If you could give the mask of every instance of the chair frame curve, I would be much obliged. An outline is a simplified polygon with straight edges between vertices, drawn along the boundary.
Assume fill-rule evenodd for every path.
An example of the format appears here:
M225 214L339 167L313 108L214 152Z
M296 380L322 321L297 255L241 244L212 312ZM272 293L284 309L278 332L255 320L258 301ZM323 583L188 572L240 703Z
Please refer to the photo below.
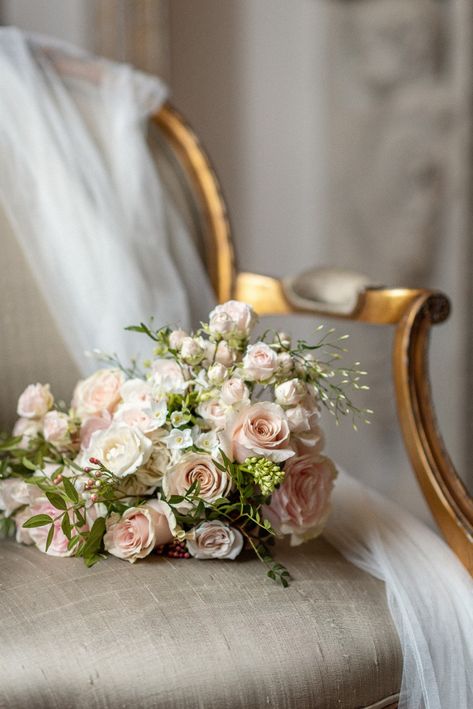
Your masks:
M398 417L405 445L423 494L437 523L447 542L469 571L473 574L473 500L455 469L439 432L431 394L428 366L428 350L432 326L444 322L450 314L450 304L447 297L436 290L369 287L360 292L355 305L348 314L317 308L317 303L301 306L292 303L280 279L236 270L230 225L222 192L214 170L198 138L179 113L167 103L153 119L167 137L196 191L207 226L205 249L211 281L219 303L232 298L248 302L259 315L286 315L294 313L304 313L326 318L335 318L381 325L393 325L396 329L392 355Z

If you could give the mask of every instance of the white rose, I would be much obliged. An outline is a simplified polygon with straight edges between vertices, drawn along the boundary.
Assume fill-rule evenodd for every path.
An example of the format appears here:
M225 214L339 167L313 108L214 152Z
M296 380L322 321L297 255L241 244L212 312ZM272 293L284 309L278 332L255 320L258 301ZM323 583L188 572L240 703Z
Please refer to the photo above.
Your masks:
M152 409L131 402L119 406L114 415L113 420L120 423L123 423L130 427L135 427L144 433L150 433L158 429L164 422L161 415L155 416Z
M140 467L146 463L150 455L153 443L136 428L131 428L125 424L119 423L113 423L108 429L97 431L92 435L89 448L87 452L87 457L95 457L107 468L118 477L125 477L133 473Z
M240 531L218 520L204 522L189 532L187 540L187 547L190 555L198 559L235 559L239 554L243 547L243 537Z
M20 396L18 401L17 412L20 417L31 419L35 419L42 418L53 406L54 400L50 390L49 384L43 385L38 383L29 385Z
M265 343L258 342L248 347L243 360L243 373L244 377L252 381L265 381L271 378L277 368L277 355L274 350Z
M123 402L129 404L131 403L138 404L145 406L150 404L152 396L151 395L151 388L150 383L138 378L134 378L126 381L121 387L120 392Z
M305 383L296 378L292 379L282 383L275 387L275 396L276 402L282 406L293 406L299 403L303 399L306 394L306 388Z
M188 386L187 374L179 364L173 359L158 359L152 362L152 391L155 398L160 399L162 395L170 392L174 393L183 394Z

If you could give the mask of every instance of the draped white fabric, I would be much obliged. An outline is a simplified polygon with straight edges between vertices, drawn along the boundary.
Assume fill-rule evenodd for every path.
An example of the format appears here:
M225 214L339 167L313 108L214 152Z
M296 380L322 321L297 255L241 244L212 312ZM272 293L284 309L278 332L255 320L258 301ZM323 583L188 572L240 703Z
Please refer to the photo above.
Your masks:
M333 511L324 535L349 561L385 582L389 607L400 639L404 659L400 709L469 709L473 703L473 581L461 564L443 541L424 524L396 505L343 472L338 479L333 499Z
M192 242L176 212L164 202L162 188L146 144L146 122L149 115L160 108L168 91L160 80L135 71L128 66L100 59L53 40L26 36L12 27L0 29L0 87L1 101L0 146L2 166L0 173L0 198L34 274L72 354L83 372L93 366L83 353L94 348L117 354L127 361L144 342L122 329L154 315L157 323L169 322L188 326L205 316L212 304L211 290Z
M180 323L185 326L207 313L212 301L211 291L191 241L177 213L164 205L162 190L145 143L145 119L162 104L167 92L159 80L40 37L28 38L13 29L0 29L0 199L9 214L17 236L71 352L84 371L88 367L82 351L94 347L116 352L125 359L135 353L136 343L122 328L154 314L157 323ZM334 511L327 527L327 537L351 562L386 582L389 606L405 653L401 707L408 709L468 709L473 707L473 590L471 580L444 543L425 526L377 494L342 473L334 495Z

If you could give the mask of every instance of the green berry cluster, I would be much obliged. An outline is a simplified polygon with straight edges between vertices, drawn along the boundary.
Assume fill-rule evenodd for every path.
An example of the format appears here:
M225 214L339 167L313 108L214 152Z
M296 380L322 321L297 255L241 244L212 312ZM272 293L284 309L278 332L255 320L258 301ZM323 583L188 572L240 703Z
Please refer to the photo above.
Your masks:
M246 459L243 465L244 469L251 474L257 484L260 488L263 495L270 495L275 489L283 481L285 473L278 464L271 461L263 457L258 457L254 456Z

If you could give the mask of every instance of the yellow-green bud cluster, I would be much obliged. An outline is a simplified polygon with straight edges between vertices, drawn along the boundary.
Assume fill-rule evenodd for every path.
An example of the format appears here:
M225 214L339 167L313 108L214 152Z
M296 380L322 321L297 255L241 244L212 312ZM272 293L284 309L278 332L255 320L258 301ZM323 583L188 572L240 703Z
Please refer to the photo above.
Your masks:
M244 465L245 469L252 475L255 481L260 488L263 495L270 495L278 485L283 481L285 473L279 465L263 457L250 457L245 460Z

